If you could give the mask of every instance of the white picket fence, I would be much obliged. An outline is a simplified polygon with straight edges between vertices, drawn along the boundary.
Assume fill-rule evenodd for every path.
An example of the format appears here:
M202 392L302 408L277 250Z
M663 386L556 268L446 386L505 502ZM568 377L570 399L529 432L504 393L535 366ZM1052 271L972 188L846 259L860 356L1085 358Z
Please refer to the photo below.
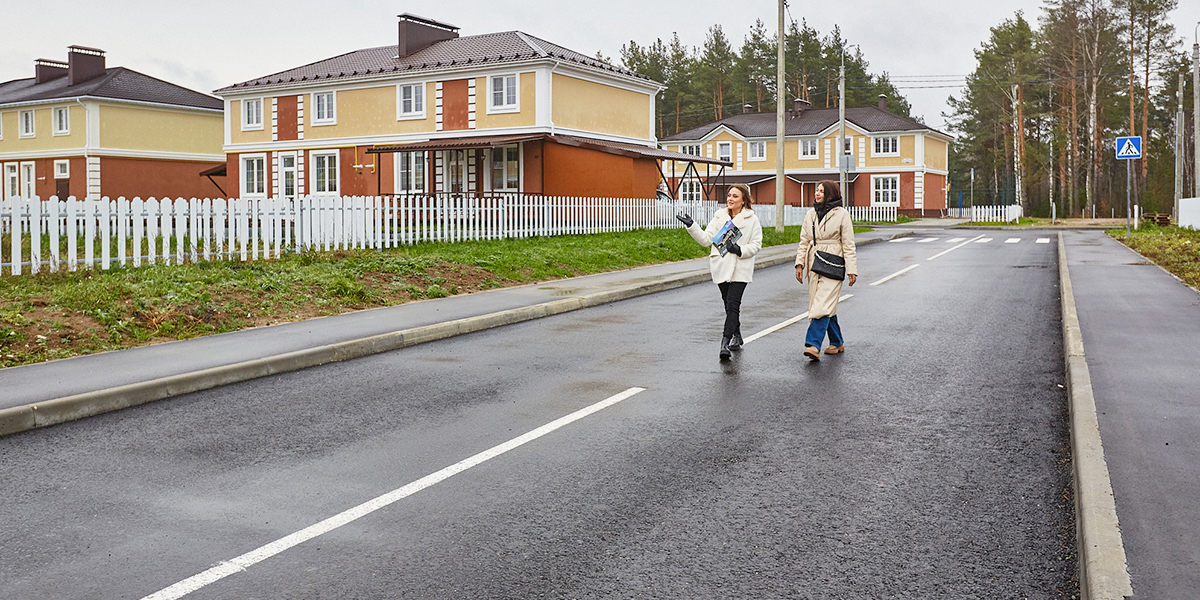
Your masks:
M898 219L898 206L847 206L853 222L896 222Z
M979 205L968 207L946 209L948 217L957 218L967 218L974 222L1013 222L1024 216L1022 207L1018 205Z

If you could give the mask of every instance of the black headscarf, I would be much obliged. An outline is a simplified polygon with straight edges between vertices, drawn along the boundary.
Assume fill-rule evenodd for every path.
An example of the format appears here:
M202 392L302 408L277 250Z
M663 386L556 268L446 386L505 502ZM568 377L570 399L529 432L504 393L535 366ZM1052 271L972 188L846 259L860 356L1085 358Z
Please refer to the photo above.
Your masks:
M817 185L821 185L825 193L825 201L813 204L817 212L818 224L822 221L825 215L833 208L843 205L843 200L840 193L837 184L824 181Z

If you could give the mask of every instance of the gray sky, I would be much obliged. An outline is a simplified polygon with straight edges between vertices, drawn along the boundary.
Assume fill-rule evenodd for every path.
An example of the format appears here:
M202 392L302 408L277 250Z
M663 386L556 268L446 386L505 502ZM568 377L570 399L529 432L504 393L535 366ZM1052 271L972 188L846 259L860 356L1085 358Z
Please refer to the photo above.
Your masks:
M603 0L587 3L546 0L511 0L501 3L479 0L427 0L338 2L302 0L227 0L154 2L131 0L64 0L50 3L14 2L4 10L5 33L0 38L0 81L32 77L35 58L65 60L69 44L105 49L109 66L121 66L206 93L218 88L362 48L394 44L397 36L396 14L407 12L460 26L462 36L517 29L591 56L598 51L618 62L621 45L633 40L645 45L676 32L687 46L701 46L708 28L719 22L736 48L756 19L762 19L773 34L777 20L775 0L716 1L712 0ZM861 47L873 73L888 72L913 106L913 112L934 127L943 128L946 96L959 93L955 88L918 89L939 83L918 81L918 76L965 75L975 67L973 52L988 38L989 29L1021 10L1036 25L1042 0L909 0L844 0L840 2L806 2L790 0L789 15L826 35L838 24L847 40ZM1195 23L1200 20L1200 1L1181 0L1171 17L1190 54Z

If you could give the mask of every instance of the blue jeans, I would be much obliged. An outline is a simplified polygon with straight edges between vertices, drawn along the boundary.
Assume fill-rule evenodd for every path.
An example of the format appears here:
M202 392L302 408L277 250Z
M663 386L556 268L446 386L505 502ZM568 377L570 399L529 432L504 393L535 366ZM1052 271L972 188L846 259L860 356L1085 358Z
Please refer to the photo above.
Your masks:
M806 336L806 346L812 346L820 349L827 332L831 346L842 346L844 341L836 315L824 317L815 319L811 319Z

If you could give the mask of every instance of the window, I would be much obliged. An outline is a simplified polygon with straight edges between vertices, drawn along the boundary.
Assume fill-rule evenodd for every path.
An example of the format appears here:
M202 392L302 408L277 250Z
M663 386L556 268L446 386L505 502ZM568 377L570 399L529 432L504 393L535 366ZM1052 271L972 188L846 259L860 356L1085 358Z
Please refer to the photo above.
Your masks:
M732 151L732 146L731 142L719 142L717 145L717 149L718 159L724 161L731 161Z
M519 111L519 100L518 79L517 75L500 75L489 77L489 112L514 112Z
M4 165L4 178L3 199L7 200L19 196L20 194L18 166L15 162Z
M241 130L259 130L263 129L263 99L248 99L242 101L242 109L243 117Z
M65 107L53 108L53 135L69 135L69 108Z
M749 142L749 155L748 159L752 161L760 161L765 160L765 142L760 141L758 142Z
M491 167L492 177L491 182L492 190L499 191L519 191L519 147L514 145L491 148Z
M679 189L679 200L686 202L699 202L702 197L701 181L692 179L681 181Z
M686 154L696 156L700 156L700 145L684 145L680 147L680 152Z
M897 136L886 136L882 137L875 137L874 142L872 156L895 156L899 154L899 147L898 143L899 139Z
M336 123L336 109L335 92L328 92L326 93L313 93L313 99L314 111L313 124L327 125Z
M297 178L296 159L295 155L289 154L280 155L280 193L284 198L295 199L297 191Z
M28 137L36 137L35 128L34 111L30 110L28 111L21 111L19 114L19 137L25 138Z
M312 157L313 167L313 189L315 193L332 194L337 194L339 190L338 165L338 157L335 151L321 154L313 153Z
M412 152L401 152L397 154L399 180L396 188L403 193L423 193L426 189L426 170L427 156L425 151L414 151Z
M423 98L424 94L424 84L416 84L412 85L404 85L398 86L398 119L409 118L424 118L425 114Z
M70 164L69 160L54 160L54 179L65 179L69 178L70 172Z
M872 202L872 206L883 205L899 205L899 176L872 176L872 182L873 191Z
M36 181L36 167L34 162L24 162L19 164L21 168L20 181L20 196L25 199L32 199L36 193L35 185Z
M265 196L265 157L261 155L242 158L242 171L241 176L243 184L242 188L244 196Z
M803 159L810 158L817 158L818 154L818 140L814 139L801 139L799 142L800 152L799 156Z

